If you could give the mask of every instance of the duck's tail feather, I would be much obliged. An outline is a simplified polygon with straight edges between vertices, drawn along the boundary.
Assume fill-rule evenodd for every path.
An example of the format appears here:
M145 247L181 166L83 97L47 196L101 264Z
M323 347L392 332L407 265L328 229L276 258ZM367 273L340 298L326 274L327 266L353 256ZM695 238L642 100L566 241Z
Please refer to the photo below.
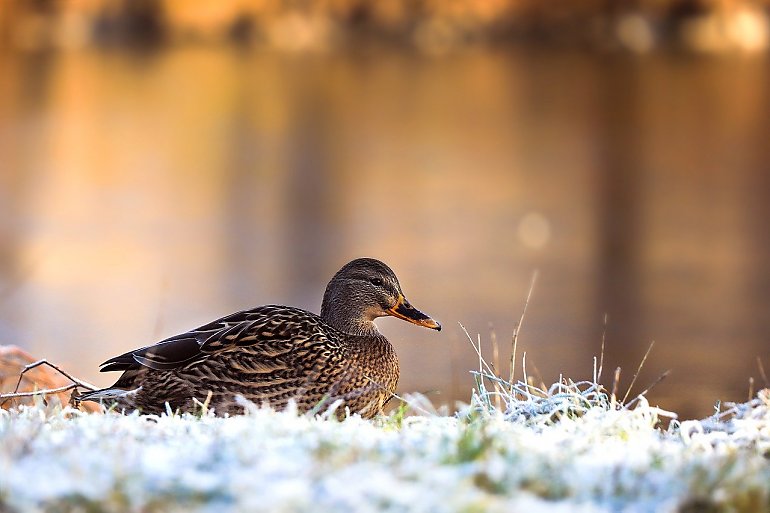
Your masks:
M107 388L84 393L77 397L77 401L102 401L109 404L114 402L119 404L124 403L139 391L141 390L141 386L132 390L128 390L116 388Z

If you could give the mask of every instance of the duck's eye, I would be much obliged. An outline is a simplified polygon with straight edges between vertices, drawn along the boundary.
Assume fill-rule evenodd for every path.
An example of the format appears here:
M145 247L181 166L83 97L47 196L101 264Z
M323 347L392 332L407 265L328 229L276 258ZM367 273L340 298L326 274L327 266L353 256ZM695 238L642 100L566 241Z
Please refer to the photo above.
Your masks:
M378 287L383 285L383 280L379 278L373 278L369 280L373 285L378 286Z

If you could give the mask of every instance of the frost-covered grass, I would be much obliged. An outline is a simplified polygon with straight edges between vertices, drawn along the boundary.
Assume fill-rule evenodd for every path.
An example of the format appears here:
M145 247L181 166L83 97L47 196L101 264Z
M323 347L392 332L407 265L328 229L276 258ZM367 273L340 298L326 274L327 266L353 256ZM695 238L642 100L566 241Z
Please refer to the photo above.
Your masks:
M477 394L469 407L453 417L430 414L403 416L403 411L370 422L354 416L343 421L251 407L245 416L222 418L206 415L167 415L155 417L92 414L42 405L0 412L0 511L151 511L346 512L390 511L449 512L460 511L541 512L770 512L770 393L763 390L755 400L735 407L732 414L703 421L674 422L665 430L658 427L661 411L639 399L633 408L625 408L591 383L566 383L541 391L520 383L523 393L510 394L500 406Z

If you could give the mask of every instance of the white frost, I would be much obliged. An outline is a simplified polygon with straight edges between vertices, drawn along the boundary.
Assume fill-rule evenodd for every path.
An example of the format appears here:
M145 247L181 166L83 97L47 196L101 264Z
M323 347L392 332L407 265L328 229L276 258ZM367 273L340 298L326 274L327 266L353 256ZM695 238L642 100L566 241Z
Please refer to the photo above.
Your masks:
M558 394L551 398L510 399L503 412L484 406L478 397L465 414L453 417L433 415L366 421L354 416L341 422L251 407L248 415L230 418L179 416L100 415L40 406L0 412L0 511L98 511L388 512L433 512L479 511L502 512L640 512L716 511L770 511L770 393L738 407L730 418L682 422L665 431L656 426L660 412L641 399L634 409L594 403L574 409L575 398Z

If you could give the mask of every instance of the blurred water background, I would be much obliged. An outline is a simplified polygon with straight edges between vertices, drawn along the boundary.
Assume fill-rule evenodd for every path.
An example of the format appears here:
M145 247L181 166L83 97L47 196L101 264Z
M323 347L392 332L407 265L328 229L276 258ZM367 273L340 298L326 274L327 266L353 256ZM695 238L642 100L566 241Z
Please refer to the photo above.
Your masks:
M424 391L438 404L469 399L476 357L457 322L481 337L491 357L490 332L495 331L504 363L535 269L539 272L519 342L531 375L550 383L563 376L588 378L606 328L605 383L620 365L624 390L652 340L657 343L638 380L637 392L669 368L672 374L649 393L652 402L694 418L711 414L715 400L744 400L752 377L763 387L757 357L770 367L770 77L767 4L760 2L531 2L521 1L437 2L213 2L4 0L0 7L0 344L15 344L65 366L84 379L107 386L116 376L97 373L98 364L111 356L204 323L232 311L267 303L293 304L318 312L325 283L343 263L363 255L389 262L399 276L410 301L445 324L440 335L388 318L379 324L396 346L402 363L401 392Z

